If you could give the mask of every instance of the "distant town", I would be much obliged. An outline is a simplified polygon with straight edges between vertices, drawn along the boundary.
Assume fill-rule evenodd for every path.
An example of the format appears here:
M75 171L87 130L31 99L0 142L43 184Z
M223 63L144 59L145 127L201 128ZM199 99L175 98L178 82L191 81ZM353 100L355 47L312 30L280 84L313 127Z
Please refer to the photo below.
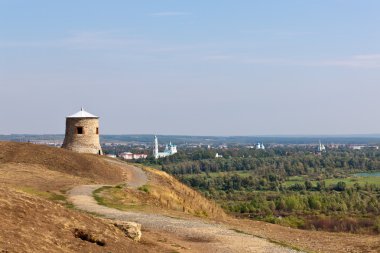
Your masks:
M161 158L175 154L177 150L199 149L197 148L215 150L216 153L215 158L220 158L224 157L217 151L235 148L241 148L263 150L279 147L297 147L316 151L316 153L336 149L350 149L354 150L373 149L378 150L380 145L380 136L340 136L286 137L281 136L277 137L259 137L242 136L234 137L196 136L159 135L157 136L151 135L101 135L101 145L105 155L112 157L117 157L128 160L146 159L149 155L156 158ZM64 135L0 135L0 140L20 142L26 142L57 147L61 147L63 143Z

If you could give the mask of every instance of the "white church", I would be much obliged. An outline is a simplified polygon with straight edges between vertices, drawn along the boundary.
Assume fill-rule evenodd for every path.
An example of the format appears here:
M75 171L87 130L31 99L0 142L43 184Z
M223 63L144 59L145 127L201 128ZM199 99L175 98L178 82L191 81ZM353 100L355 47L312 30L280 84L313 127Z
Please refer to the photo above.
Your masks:
M319 146L317 147L317 151L321 153L324 152L326 152L326 148L321 142L320 140L319 142Z
M263 143L258 142L256 145L256 149L261 150L265 150L265 147Z
M166 145L164 152L159 152L158 147L158 139L156 135L154 139L154 144L153 155L155 158L156 159L165 157L173 155L176 153L177 153L177 146L172 144L171 141L169 145Z

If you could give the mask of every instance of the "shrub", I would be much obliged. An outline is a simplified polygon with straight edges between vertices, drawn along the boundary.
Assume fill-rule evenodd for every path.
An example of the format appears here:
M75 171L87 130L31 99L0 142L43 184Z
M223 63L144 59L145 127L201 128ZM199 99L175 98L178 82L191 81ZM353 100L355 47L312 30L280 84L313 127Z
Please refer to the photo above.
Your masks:
M143 191L147 193L149 193L150 192L149 187L148 185L144 185L140 187L139 186L138 190Z
M345 191L346 189L346 183L341 181L340 181L332 188L336 191Z

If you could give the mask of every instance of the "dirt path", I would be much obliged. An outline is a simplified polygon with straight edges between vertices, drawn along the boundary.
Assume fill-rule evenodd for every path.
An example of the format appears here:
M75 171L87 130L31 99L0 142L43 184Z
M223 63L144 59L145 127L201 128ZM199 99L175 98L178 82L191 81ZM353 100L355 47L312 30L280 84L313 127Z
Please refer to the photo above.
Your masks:
M124 170L124 175L127 179L127 186L131 188L137 188L146 184L147 184L148 180L146 173L140 168L135 166L132 166L124 162L118 160L112 159L107 159L108 162L122 166Z
M225 225L208 223L200 220L190 220L173 218L157 214L149 214L134 212L127 212L118 210L104 206L98 204L92 195L93 191L103 186L101 185L83 185L73 188L69 193L69 199L76 207L82 210L99 214L107 218L112 219L139 222L143 227L157 231L162 231L179 236L193 242L203 243L206 248L199 251L193 248L193 252L206 252L205 249L212 249L212 252L221 253L239 252L240 253L247 252L264 253L292 253L299 252L272 243L266 240L246 234L237 232L230 229ZM147 183L147 178L144 172L140 168L129 166L125 166L133 176L129 177L127 185L136 188Z

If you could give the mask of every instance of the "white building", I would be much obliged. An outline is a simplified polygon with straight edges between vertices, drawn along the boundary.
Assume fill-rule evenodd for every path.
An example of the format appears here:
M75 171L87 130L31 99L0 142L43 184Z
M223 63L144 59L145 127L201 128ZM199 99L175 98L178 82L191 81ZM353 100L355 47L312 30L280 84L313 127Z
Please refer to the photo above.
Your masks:
M148 155L144 154L134 154L130 152L124 152L119 154L119 157L123 158L125 160L140 159L144 159L148 157Z
M124 153L120 153L119 156L120 157L126 160L130 160L133 159L133 153L129 152L122 152Z
M223 158L223 156L217 153L216 152L215 158Z
M256 145L256 149L263 150L265 150L265 147L263 143L257 143Z
M375 146L359 145L353 145L349 147L354 150L361 150L366 148L369 149L373 149L378 150L379 148L379 146Z
M319 145L317 149L318 149L318 152L325 152L326 150L325 146L322 144L321 145L321 141L319 141Z
M145 154L134 154L130 152L122 152L124 153L120 153L119 156L120 157L126 160L139 159L146 159L147 157L147 155Z
M154 139L154 144L153 155L155 158L156 159L165 157L173 155L176 153L177 153L177 146L172 144L171 141L169 145L166 145L164 152L159 152L158 147L158 139L156 135Z
M133 154L133 159L146 159L147 157L147 155L145 154Z

